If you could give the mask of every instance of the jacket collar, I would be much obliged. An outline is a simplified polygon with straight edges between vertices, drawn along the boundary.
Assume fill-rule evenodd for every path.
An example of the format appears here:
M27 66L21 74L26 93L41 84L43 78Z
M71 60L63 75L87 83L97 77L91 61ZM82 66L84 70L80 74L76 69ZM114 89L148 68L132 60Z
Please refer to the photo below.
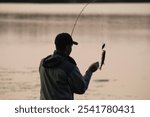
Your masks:
M55 56L56 55L62 56L63 57L71 63L75 65L77 65L75 61L72 57L68 56L63 52L61 51L55 50L53 55Z
M61 51L55 50L54 53L54 55L59 55L66 58L67 57L68 57L65 53Z

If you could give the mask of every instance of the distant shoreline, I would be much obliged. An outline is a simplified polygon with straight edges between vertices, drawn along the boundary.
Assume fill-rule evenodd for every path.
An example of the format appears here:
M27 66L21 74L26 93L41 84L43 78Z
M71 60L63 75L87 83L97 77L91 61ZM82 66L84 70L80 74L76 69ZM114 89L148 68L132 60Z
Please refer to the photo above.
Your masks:
M78 15L82 9L85 5L85 4L81 3L83 4L24 4L16 3L18 4L12 3L0 3L0 13L17 14L30 14L32 15L37 14L50 15L48 14L54 15L56 14L60 16L63 15L71 16L72 15ZM150 3L118 3L108 4L100 3L96 3L94 4L89 4L84 11L83 14L92 15L99 15L103 14L112 15L150 15Z
M27 14L29 13L0 13L0 19L31 19L32 21L32 19L36 20L34 19L39 20L37 19L42 20L48 20L52 18L76 18L77 16L77 14L45 14L33 13ZM127 17L150 17L150 14L145 14L147 15L143 14L81 14L83 15L80 17L85 18L93 17L91 18L98 17L111 17L109 18L118 17L122 17L120 18Z

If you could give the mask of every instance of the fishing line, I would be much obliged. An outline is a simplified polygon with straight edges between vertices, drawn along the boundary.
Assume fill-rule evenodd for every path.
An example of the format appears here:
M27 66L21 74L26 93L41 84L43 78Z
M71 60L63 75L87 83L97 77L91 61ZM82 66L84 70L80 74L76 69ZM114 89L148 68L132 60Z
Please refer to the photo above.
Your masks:
M74 31L78 21L83 12L89 4L96 2L96 0L91 0L93 1L89 2L86 4L84 6L77 17L74 24L71 32L71 36L73 36ZM107 51L103 48L105 48L105 42L104 44L103 40L102 38L102 44L103 42L102 48L102 53L100 65L99 69L101 70L101 69L104 64L106 52ZM102 27L103 29L103 24Z
M91 0L93 1L89 2L86 4L85 5L80 12L76 19L72 29L71 36L73 35L74 31L80 16L81 16L86 7L90 4L96 2L96 0Z

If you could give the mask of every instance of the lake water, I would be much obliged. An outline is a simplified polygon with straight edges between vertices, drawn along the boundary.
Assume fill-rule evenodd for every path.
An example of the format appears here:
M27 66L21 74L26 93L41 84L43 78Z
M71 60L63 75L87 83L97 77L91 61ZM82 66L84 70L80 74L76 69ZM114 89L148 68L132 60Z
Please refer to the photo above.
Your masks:
M107 9L109 5L104 5L108 12L103 11L99 12L96 8L100 8L96 4L95 10L89 13L84 13L79 19L73 34L73 38L80 44L78 46L74 46L71 55L75 59L83 75L90 64L96 61L100 61L102 52L101 47L104 42L106 45L106 61L101 71L99 70L93 75L87 92L83 95L75 95L75 99L150 99L150 24L150 13L148 8L146 14L138 12L139 13L131 13L128 9L124 14L115 11L111 14L111 9ZM39 8L44 8L44 5L38 5L38 12L36 12L36 8L32 9L32 12L27 12L27 8L22 11L17 9L9 10L4 8L0 10L0 81L0 99L39 99L40 86L40 82L38 70L40 60L54 51L54 46L53 42L56 35L61 32L67 32L71 33L74 22L78 13L82 7L75 12L75 8L72 12L67 13L48 9L50 13L43 10L40 12ZM76 8L81 5L78 3ZM15 8L15 4L11 6ZM72 5L68 5L70 9ZM58 7L56 4L54 8ZM21 6L25 6L22 3Z

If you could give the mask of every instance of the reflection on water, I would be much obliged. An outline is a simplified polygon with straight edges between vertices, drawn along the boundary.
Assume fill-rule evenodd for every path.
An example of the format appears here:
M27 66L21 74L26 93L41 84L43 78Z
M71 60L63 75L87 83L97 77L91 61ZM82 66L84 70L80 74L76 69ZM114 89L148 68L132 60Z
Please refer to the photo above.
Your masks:
M76 95L76 99L150 99L150 92L148 91L150 84L150 75L149 71L150 67L150 21L150 15L114 15L97 14L93 15L84 15L80 18L76 28L73 36L75 40L79 42L79 45L73 48L72 56L76 59L79 67L83 73L89 65L96 60L100 60L101 56L101 48L102 42L106 42L106 50L107 52L106 61L102 71L98 71L94 74L90 85L88 90L85 95L80 96ZM56 34L60 32L71 32L73 24L75 20L76 15L56 15L58 14L48 15L28 16L17 17L12 15L10 16L0 13L0 55L1 53L0 62L0 99L39 99L39 89L40 87L38 69L39 63L42 58L53 52L54 49L53 40Z

